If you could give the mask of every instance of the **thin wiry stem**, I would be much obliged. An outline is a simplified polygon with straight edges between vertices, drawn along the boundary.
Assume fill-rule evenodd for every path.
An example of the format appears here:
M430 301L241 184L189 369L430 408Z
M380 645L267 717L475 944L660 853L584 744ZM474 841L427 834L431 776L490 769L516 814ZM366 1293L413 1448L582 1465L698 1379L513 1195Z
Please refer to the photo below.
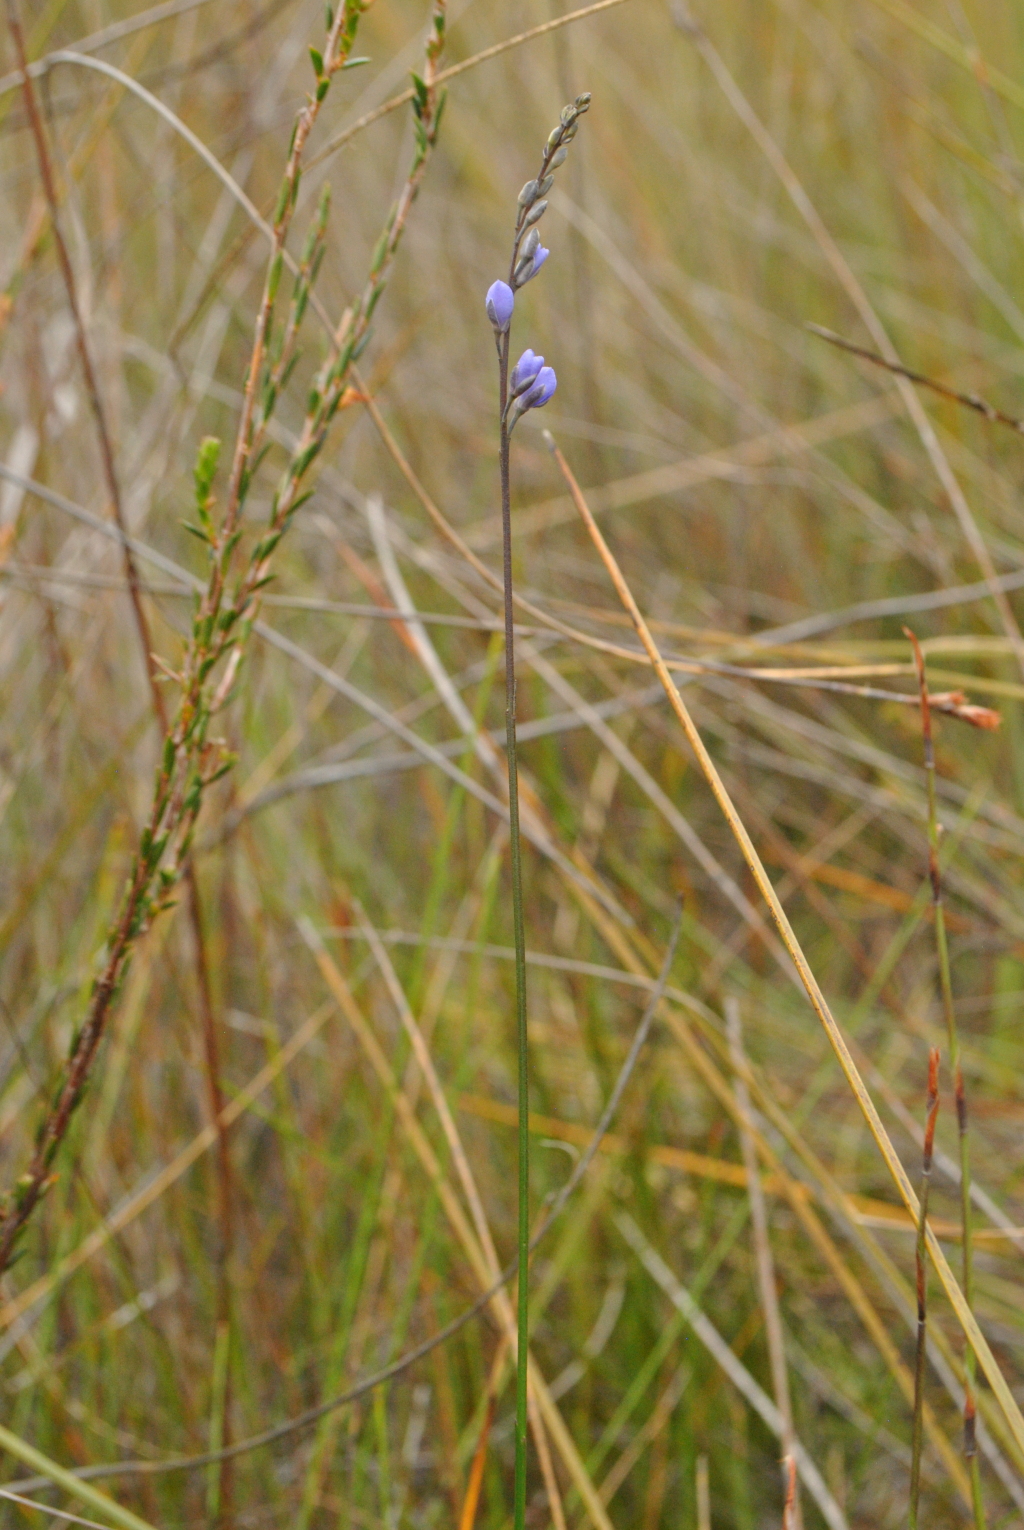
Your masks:
M929 697L924 656L914 632L904 626L904 632L912 646L919 680L928 817L929 867L941 993L947 1031L956 1105L961 1179L962 1260L962 1288L965 1301L973 1313L973 1264L969 1145L966 1097L952 989L950 962L942 892L935 778L936 772ZM964 1453L969 1463L973 1512L976 1530L984 1530L985 1516L977 1448L975 1391L977 1361L973 1346L968 1341L964 1358Z
M506 730L515 965L518 1096L518 1286L514 1522L515 1530L525 1530L527 1463L530 1215L529 1210L529 1075L526 967L516 733L516 691L510 483L510 432L517 414L509 411L510 314L500 332L496 327L499 379L500 466L504 605ZM520 268L520 253L529 228L533 232L548 203L542 199L552 182L549 172L562 161L590 99L589 94L563 109L560 121L546 142L536 180L527 183L519 197L508 271L509 298L530 276Z
M216 1328L218 1348L223 1345L223 1373L219 1445L231 1444L231 1340L232 1318L231 1261L234 1239L234 1209L235 1199L227 1123L223 1121L224 1097L221 1081L220 1045L201 902L194 865L190 859L187 866L188 903L195 947L197 987L202 1024L204 1056L208 1099L212 1123L217 1133L215 1204L217 1235L215 1263L216 1273ZM233 1463L229 1456L221 1462L217 1479L215 1524L228 1526L232 1520Z
M909 381L934 392L944 398L980 413L990 423L1003 424L1020 434L1024 434L1024 420L1006 414L976 394L959 391L942 382L887 358L867 348L858 345L822 326L807 321L804 328L831 344Z
M42 185L50 217L51 230L74 327L76 345L91 410L94 416L105 482L121 543L126 581L142 650L155 715L161 732L166 732L167 722L166 708L160 687L148 624L142 602L138 570L129 544L113 447L79 302L73 268L60 224L57 188L30 70L16 0L7 0L8 25L19 66L27 116L36 150Z
M926 1239L927 1215L936 1121L939 1103L938 1084L939 1052L934 1046L929 1053L928 1089L918 1228L915 1253L917 1310L916 1356L909 1514L909 1530L917 1530L924 1413L924 1388L927 1328L927 1252Z
M783 1517L783 1530L796 1530L798 1510L797 1487L797 1467L795 1458L790 1452L783 1456L783 1469L786 1480L786 1492Z
M516 1530L523 1530L525 1523L527 1450L527 1357L529 1337L529 1252L530 1230L529 1199L529 1078L525 938L523 906L516 735L516 690L511 525L509 431L505 412L508 400L509 336L507 329L498 342L500 430L500 465L503 547L505 649L505 697L513 919L515 958L516 1024L518 1067L518 1229L517 1244L519 1263L517 1314L518 1347L517 1352L514 1521Z
M745 1124L740 1127L741 1146L747 1177L759 1288L764 1316L774 1396L782 1424L781 1444L783 1451L783 1489L786 1494L787 1530L803 1530L801 1505L794 1481L791 1504L788 1494L787 1462L791 1460L795 1435L783 1330L776 1285L775 1267L772 1253L764 1191L761 1181L753 1136ZM725 1001L725 1013L730 1050L734 1063L741 1064L745 1061L739 1003L734 996ZM737 1072L734 1086L744 1115L750 1115L750 1099L743 1073Z

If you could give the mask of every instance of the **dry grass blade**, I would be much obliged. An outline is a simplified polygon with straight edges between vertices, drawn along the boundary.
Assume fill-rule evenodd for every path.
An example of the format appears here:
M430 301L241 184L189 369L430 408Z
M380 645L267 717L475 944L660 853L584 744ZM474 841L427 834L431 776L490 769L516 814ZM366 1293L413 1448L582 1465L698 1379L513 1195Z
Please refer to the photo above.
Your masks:
M495 1400L493 1394L488 1396L486 1409L477 1444L473 1456L465 1496L458 1523L458 1530L474 1530L482 1485L488 1444L495 1411Z
M839 348L920 386L927 388L940 396L978 412L989 422L1002 424L1024 435L1024 421L1006 414L974 393L964 393L866 348L859 346L845 338L819 325L809 323L805 326L809 331Z
M680 27L694 42L736 114L745 125L794 204L882 355L889 361L899 362L888 334L852 270L801 183L767 129L763 125L703 29L690 16L683 0L675 0L675 12ZM937 476L952 505L963 532L989 588L1021 670L1024 675L1024 641L1008 599L999 588L993 559L962 489L910 382L897 371L894 377L908 413Z
M917 1311L916 1357L909 1514L910 1530L917 1530L919 1506L927 1332L927 1270L926 1231L935 1128L939 1105L938 1082L939 1054L937 1048L932 1048L929 1056L928 1089L920 1200L920 1212L915 1252Z
M861 1076L844 1037L819 986L746 829L738 815L642 615L562 453L549 435L549 444L587 530L638 633L667 696L773 918L879 1150L907 1211L916 1219L920 1211L916 1194ZM942 1284L968 1342L978 1358L1018 1446L1024 1451L1024 1417L933 1233L928 1231L929 1250Z
M108 1530L108 1527L93 1520L89 1520L65 1510L60 1510L0 1487L0 1496L6 1500L15 1503L24 1508L34 1509L39 1512L45 1513L58 1523L72 1523L84 1526L89 1530Z
M306 919L299 927L327 984L359 1040L399 1118L413 1148L436 1191L453 1228L479 1282L488 1295L512 1352L515 1344L515 1321L502 1278L491 1264L461 1206L378 1041L354 999L344 977L330 957L314 927ZM545 1431L549 1431L568 1472L580 1492L589 1515L598 1530L612 1530L609 1519L543 1379L532 1362L528 1366L530 1388L531 1426L542 1464L546 1455ZM558 1498L551 1498L552 1514L557 1513ZM554 1480L549 1463L545 1474L551 1484Z
M793 1455L794 1425L783 1333L766 1207L753 1138L744 1123L741 1127L741 1143L750 1201L760 1295L765 1319L775 1403L782 1423L783 1485L786 1508L784 1518L792 1530L802 1530L802 1512L798 1493L790 1480L786 1464ZM736 1062L741 1065L745 1062L739 1002L732 997L726 1000L726 1017L730 1050ZM750 1116L750 1102L744 1077L739 1073L734 1086L743 1119Z
M681 1314L729 1378L775 1435L781 1439L783 1424L777 1409L694 1301L691 1295L678 1281L644 1236L634 1220L624 1212L615 1216L616 1226L654 1280ZM794 1452L801 1477L831 1530L848 1530L847 1520L826 1485L814 1462L798 1439L794 1441Z
M103 1514L108 1521L123 1530L153 1530L152 1525L48 1458L40 1451L21 1439L5 1426L0 1425L0 1448L34 1470L43 1473L48 1481L53 1482L78 1501Z

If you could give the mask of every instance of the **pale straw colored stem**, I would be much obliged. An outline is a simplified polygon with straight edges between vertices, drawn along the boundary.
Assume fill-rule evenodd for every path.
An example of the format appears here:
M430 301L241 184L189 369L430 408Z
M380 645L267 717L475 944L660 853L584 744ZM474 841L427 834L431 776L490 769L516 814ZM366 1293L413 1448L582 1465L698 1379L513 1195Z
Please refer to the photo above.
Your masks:
M671 705L759 889L765 899L783 941L795 965L812 1006L823 1027L902 1200L916 1223L919 1213L918 1198L826 1000L751 839L678 690L623 575L600 530L567 463L550 434L544 433L588 532L631 619ZM974 1351L1019 1447L1024 1449L1024 1418L933 1232L927 1229L927 1242L933 1264L970 1346Z
M740 1136L750 1203L759 1289L764 1315L773 1391L782 1426L780 1441L783 1453L783 1490L789 1504L789 1481L787 1463L793 1456L794 1428L782 1323L777 1291L764 1190L762 1185L754 1140L743 1118L740 1123ZM725 1000L725 1013L731 1055L738 1070L733 1084L744 1117L750 1116L751 1106L746 1083L739 1069L745 1061L739 1003L733 996ZM799 1496L794 1483L792 1503L787 1510L790 1530L803 1530L802 1511Z

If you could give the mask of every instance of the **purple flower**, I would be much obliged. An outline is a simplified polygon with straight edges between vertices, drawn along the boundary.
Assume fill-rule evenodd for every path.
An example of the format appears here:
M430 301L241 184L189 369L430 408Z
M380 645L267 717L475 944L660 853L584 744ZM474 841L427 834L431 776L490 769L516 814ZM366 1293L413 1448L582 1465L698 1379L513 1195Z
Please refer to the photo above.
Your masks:
M530 349L526 349L512 370L509 382L510 397L516 397L527 390L535 381L544 364L544 356L537 355Z
M543 407L555 393L557 386L557 380L554 368L542 364L537 372L533 381L519 396L513 399L508 414L508 430L510 434L521 415L533 408ZM539 362L543 358L533 358ZM525 353L532 356L531 352Z
M553 395L557 387L557 379L554 369L549 366L541 366L533 385L523 397L522 402L525 409L541 407L547 403Z
M550 250L544 246L539 246L533 257L532 264L528 272L522 277L520 285L530 280L538 273L550 254Z
M517 289L536 276L551 252L540 244L539 232L535 227L530 229L523 241L519 257L516 263L513 275L513 284Z
M498 280L491 285L486 294L486 312L497 335L507 332L511 322L515 300L513 291L505 281Z

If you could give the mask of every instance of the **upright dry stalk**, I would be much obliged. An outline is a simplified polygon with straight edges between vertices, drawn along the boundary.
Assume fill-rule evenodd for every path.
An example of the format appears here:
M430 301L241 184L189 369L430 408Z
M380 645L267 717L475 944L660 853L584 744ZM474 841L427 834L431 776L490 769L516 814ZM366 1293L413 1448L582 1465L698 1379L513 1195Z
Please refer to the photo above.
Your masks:
M929 1054L928 1087L920 1198L920 1207L915 1254L917 1309L916 1355L909 1516L909 1530L917 1530L920 1486L920 1473L923 1438L924 1397L927 1325L927 1247L926 1240L927 1218L935 1129L939 1103L938 1085L939 1049L932 1046Z
M973 1312L973 1269L971 1192L967 1106L953 996L939 857L939 825L937 811L935 778L936 772L929 697L924 656L916 636L907 626L903 630L912 646L919 685L927 792L929 868L941 994L946 1023L956 1106L961 1177L962 1265L962 1287L965 1300ZM964 1358L964 1452L970 1468L972 1500L976 1530L984 1530L985 1520L977 1447L975 1390L976 1384L976 1355L968 1341Z
M747 1178L760 1297L765 1320L774 1397L782 1422L781 1446L783 1451L782 1474L783 1493L788 1497L789 1489L787 1462L793 1459L795 1436L781 1316L778 1299L765 1200L753 1136L744 1123L740 1125L741 1146ZM733 1086L741 1108L741 1119L749 1119L752 1110L748 1088L743 1075L746 1065L738 1000L731 996L724 1003L730 1051L736 1072ZM790 1530L802 1530L802 1514L798 1490L794 1484L787 1525Z
M186 870L189 915L195 949L197 989L202 1023L208 1102L212 1124L217 1133L215 1176L216 1248L214 1261L216 1273L215 1348L215 1373L222 1372L219 1402L219 1445L231 1446L230 1422L232 1398L231 1353L232 1316L231 1259L234 1240L234 1195L228 1128L223 1116L225 1102L221 1081L219 1036L202 913L194 865L189 861ZM232 1522L233 1459L227 1456L220 1464L211 1505L213 1523L223 1528Z
M709 1477L709 1462L706 1454L702 1454L697 1457L696 1468L696 1512L697 1530L712 1530Z
M73 324L76 345L90 407L95 421L105 483L121 542L125 576L141 646L154 709L161 731L166 731L166 710L159 684L148 624L142 602L140 580L128 538L112 441L85 328L73 269L61 226L57 188L29 64L16 0L7 0L8 25L22 79L22 89L27 117L36 151L42 185L50 219L51 230Z
M797 1498L797 1467L795 1458L791 1453L783 1456L783 1469L786 1486L783 1516L783 1530L796 1530Z
M530 1213L529 1208L529 1074L525 943L516 733L516 688L511 520L510 436L522 414L547 403L558 385L554 370L529 349L510 372L510 334L516 291L538 274L550 252L541 245L538 225L547 208L547 193L577 131L579 117L589 109L590 95L585 93L563 109L559 123L549 136L537 176L526 183L520 192L507 282L498 280L487 290L486 311L494 329L498 362L499 402L499 457L502 527L505 657L505 705L515 966L518 1099L518 1275L514 1530L524 1530L526 1505L528 1385Z

